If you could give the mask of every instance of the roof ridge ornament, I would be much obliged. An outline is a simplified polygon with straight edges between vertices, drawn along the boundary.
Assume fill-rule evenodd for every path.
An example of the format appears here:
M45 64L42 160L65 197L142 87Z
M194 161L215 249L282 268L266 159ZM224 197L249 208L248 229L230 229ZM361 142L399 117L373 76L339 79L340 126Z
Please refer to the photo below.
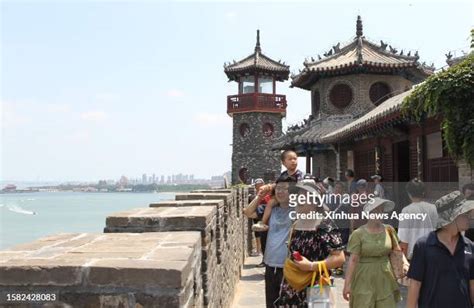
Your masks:
M257 29L257 34L256 41L255 52L257 53L261 53L260 38L260 31L261 30Z
M361 37L363 34L363 28L362 21L360 15L357 16L356 29L356 35L357 37Z

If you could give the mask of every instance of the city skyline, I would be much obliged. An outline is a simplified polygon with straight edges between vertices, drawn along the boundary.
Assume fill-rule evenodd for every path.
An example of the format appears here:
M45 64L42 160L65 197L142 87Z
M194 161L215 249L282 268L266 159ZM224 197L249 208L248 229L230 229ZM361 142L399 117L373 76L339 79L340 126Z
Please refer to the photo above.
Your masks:
M472 24L472 4L468 1L443 2L409 1L373 1L317 3L217 3L213 2L151 3L105 3L101 2L35 3L3 1L1 5L2 51L1 83L2 143L0 172L2 180L19 181L29 180L58 181L98 180L104 177L117 179L123 174L142 174L140 170L159 170L162 174L182 173L205 179L231 169L232 120L226 113L226 97L237 93L237 84L228 82L223 70L224 63L250 55L255 45L255 31L260 28L262 50L266 55L289 63L291 72L298 72L306 59L328 51L323 49L345 39L349 41L355 34L355 19L360 14L364 23L364 34L369 40L387 42L395 47L419 52L421 62L434 63L437 68L445 67L445 54L452 51L455 56L468 51ZM292 88L285 81L276 91L287 96L288 110L284 125L295 123L310 114L310 95L308 91ZM304 170L304 160L300 160L300 169ZM445 14L454 9L457 14Z
M134 175L127 175L123 174L117 178L107 177L100 177L96 179L86 179L72 180L64 179L60 180L36 179L14 180L4 179L0 179L0 183L4 185L16 183L29 183L42 184L55 183L57 184L62 183L66 184L71 182L76 184L81 183L87 184L88 183L95 183L103 181L110 183L115 183L119 182L121 178L125 177L129 182L136 184L169 184L192 183L207 181L212 181L227 175L230 177L230 171L226 171L226 172L208 177L197 177L193 174L184 174L178 173L167 175L161 174L157 175L155 172L155 180L153 180L153 173L144 173L141 175L136 174ZM144 181L144 175L146 175L146 181Z

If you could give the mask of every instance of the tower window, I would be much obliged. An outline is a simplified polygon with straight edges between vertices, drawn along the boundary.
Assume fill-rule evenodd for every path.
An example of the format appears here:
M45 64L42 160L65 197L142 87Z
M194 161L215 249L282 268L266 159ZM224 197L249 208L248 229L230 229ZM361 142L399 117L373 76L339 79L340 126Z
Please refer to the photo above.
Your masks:
M258 80L258 91L259 93L263 93L272 94L273 92L273 79L268 77L259 77Z
M248 169L244 167L239 170L239 178L242 182L246 184L248 181Z
M240 135L243 137L247 137L250 133L250 128L248 124L246 123L242 123L239 128Z
M332 87L330 91L329 98L332 104L336 107L340 109L342 109L346 107L351 103L353 96L352 88L349 85L341 83Z
M267 122L263 124L263 135L266 137L271 137L273 135L274 129L274 128L272 124Z
M242 94L250 93L254 93L255 91L255 76L247 76L241 78L241 84L240 89Z
M370 100L377 106L388 98L389 98L391 92L390 88L386 83L382 82L377 82L373 84L372 84L369 91Z

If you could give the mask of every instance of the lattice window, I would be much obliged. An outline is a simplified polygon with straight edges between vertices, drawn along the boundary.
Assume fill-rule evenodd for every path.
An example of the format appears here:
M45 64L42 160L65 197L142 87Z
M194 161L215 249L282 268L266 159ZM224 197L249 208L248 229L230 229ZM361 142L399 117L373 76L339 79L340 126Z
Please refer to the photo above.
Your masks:
M342 109L348 106L351 102L353 98L353 93L352 89L349 85L345 84L337 84L331 88L329 97L332 104L336 107L340 109Z
M248 124L246 123L242 123L239 128L240 135L243 137L247 137L250 133L250 128Z
M247 183L248 181L248 169L244 167L239 170L239 178L243 183Z
M382 82L377 82L373 84L372 84L369 91L369 95L372 102L376 105L378 105L390 97L391 92L390 88L386 83Z
M262 128L263 132L263 135L266 137L271 137L273 135L274 129L274 128L272 124L267 122L268 123L264 123Z

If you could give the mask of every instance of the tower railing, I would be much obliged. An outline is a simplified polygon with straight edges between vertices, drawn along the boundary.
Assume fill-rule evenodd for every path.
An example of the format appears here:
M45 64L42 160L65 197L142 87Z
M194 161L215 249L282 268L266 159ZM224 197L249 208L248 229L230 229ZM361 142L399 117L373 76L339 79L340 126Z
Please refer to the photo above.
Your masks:
M245 93L247 94L231 95L227 97L227 113L229 114L245 112L267 112L286 114L286 109L287 105L286 96L284 95L261 93Z

